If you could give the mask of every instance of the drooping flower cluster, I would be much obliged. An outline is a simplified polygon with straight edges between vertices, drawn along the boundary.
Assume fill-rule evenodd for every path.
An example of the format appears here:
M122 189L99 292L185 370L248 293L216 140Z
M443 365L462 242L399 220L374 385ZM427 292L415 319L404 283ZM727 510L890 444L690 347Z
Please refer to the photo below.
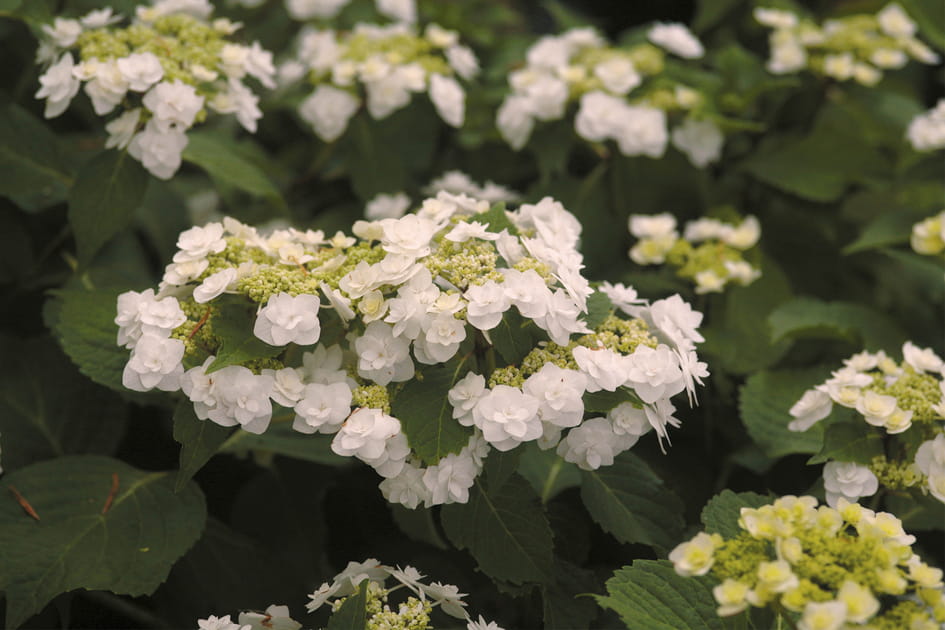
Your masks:
M927 64L936 64L939 56L915 36L917 25L898 3L890 3L875 15L861 14L826 20L822 25L786 10L757 7L753 13L757 21L773 30L769 37L771 51L767 66L769 71L776 74L795 73L806 69L816 74L840 81L854 80L862 85L873 86L882 79L883 71L902 68L911 58Z
M914 150L921 152L928 152L945 149L945 99L940 99L936 106L928 111L913 118L906 131L906 138Z
M581 274L582 258L576 249L582 226L551 197L509 212L501 205L441 191L405 217L354 224L355 238L338 233L329 238L319 231L279 230L267 235L231 219L184 231L158 291L124 293L118 302L118 343L132 350L122 382L133 390L184 391L199 418L257 433L267 430L275 406L289 410L295 431L333 435L332 451L370 464L384 479L380 489L389 500L411 507L465 501L490 449L506 451L531 440L590 470L609 463L651 428L667 439L667 425L678 426L670 398L685 390L691 399L707 371L694 352L702 317L677 295L648 304L629 287L605 284L596 293ZM394 414L404 381L421 388L431 373L449 378L441 390L428 393L450 404L438 417L412 418L411 430ZM428 423L439 423L456 437L446 450L431 454L413 442ZM615 393L587 410L584 395L603 390Z
M176 0L156 0L151 6L139 7L129 26L115 25L124 20L109 9L95 10L78 20L57 18L52 25L42 26L47 39L42 43L37 59L49 65L41 77L36 97L46 99L45 117L52 118L63 113L82 86L90 99L96 115L105 116L119 112L105 127L109 135L105 147L125 149L157 178L168 179L180 168L182 152L188 144L187 129L204 120L209 111L234 115L245 129L255 133L261 113L256 94L243 82L248 75L266 87L275 87L272 55L255 42L249 47L227 39L241 27L223 18L210 21L213 6L205 0L182 3Z
M789 410L794 419L787 427L794 431L804 431L829 415L836 404L855 410L871 428L863 428L884 435L904 437L895 440L884 455L874 456L868 466L852 462L828 462L823 473L828 503L835 506L841 498L855 502L859 497L873 495L880 485L896 490L918 487L945 503L945 363L930 349L922 349L907 341L902 350L904 361L899 365L882 351L876 353L862 352L844 361L844 367L832 373L831 378L805 393ZM916 451L913 445L924 440L923 446Z
M924 220L914 225L912 231L910 240L913 250L920 254L933 256L941 254L945 249L945 209L937 215Z
M305 78L316 88L299 106L298 113L323 141L330 142L341 136L364 102L371 117L380 120L409 105L414 94L426 92L440 117L453 128L462 126L465 116L465 91L458 79L469 81L479 73L479 62L472 50L459 42L458 34L433 24L428 25L421 36L414 26L405 22L398 22L387 25L358 24L350 33L307 27L300 32L296 58L280 66L280 76L287 84Z
M680 576L710 575L720 582L713 590L719 616L735 616L750 607L770 607L789 617L799 630L839 630L843 628L866 627L877 630L937 630L945 620L945 595L943 591L942 570L925 564L910 548L916 537L906 534L900 520L888 512L875 512L840 498L837 508L818 506L815 497L785 496L757 509L742 507L738 524L742 531L736 537L725 539L721 535L703 532L676 547L668 556Z
M516 202L520 200L520 195L501 185L488 181L481 185L471 179L469 175L457 170L451 170L444 173L424 187L423 193L429 196L435 196L441 191L456 195L464 195L492 203L503 202ZM387 218L400 218L405 214L412 204L410 197L404 192L389 194L378 194L367 203L365 209L365 217L370 220L375 220Z
M713 104L706 94L664 72L667 67L680 62L667 58L666 51L685 60L700 58L705 53L701 44L682 24L656 24L648 32L649 41L624 49L609 46L600 35L590 28L573 29L557 36L543 36L527 51L527 65L509 74L511 90L497 113L497 126L504 139L517 151L526 145L537 122L558 120L567 117L570 103L578 103L574 125L577 135L590 142L614 141L622 154L630 156L641 155L658 158L663 156L670 141L700 168L719 159L724 140L722 132L713 120Z
M760 270L745 259L745 253L754 248L760 237L760 224L754 216L749 216L737 224L724 222L714 218L702 218L686 223L681 238L677 230L677 220L670 214L665 213L657 215L631 215L629 219L630 234L639 239L629 251L629 257L638 265L656 265L666 263L676 268L677 276L694 281L696 293L721 292L727 284L748 285L761 275Z

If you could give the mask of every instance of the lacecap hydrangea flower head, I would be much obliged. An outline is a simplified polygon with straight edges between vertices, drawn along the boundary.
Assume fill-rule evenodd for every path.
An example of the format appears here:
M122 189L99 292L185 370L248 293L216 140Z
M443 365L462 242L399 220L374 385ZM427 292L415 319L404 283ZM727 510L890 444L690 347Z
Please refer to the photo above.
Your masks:
M805 70L839 81L853 80L863 85L872 86L881 81L884 71L902 68L911 58L926 64L937 64L939 56L916 37L917 25L900 4L890 3L875 15L861 14L826 20L821 24L795 13L780 9L759 7L754 10L755 20L773 30L769 36L770 56L767 65L769 71L776 74L789 74Z
M299 36L296 57L280 66L280 79L288 85L304 79L315 89L299 104L298 113L322 140L330 143L343 135L350 121L364 105L372 119L380 120L409 105L414 94L426 93L441 119L452 127L462 127L465 117L465 90L462 83L472 80L479 72L478 60L472 50L460 43L457 33L429 23L421 33L415 25L405 22L397 22L385 25L359 23L351 31L343 32L305 26Z
M837 630L866 627L875 630L938 630L945 621L945 596L943 592L942 571L927 564L911 550L915 537L905 533L900 520L888 512L876 512L841 498L836 507L818 506L814 496L785 496L758 508L741 507L738 523L739 533L731 538L704 532L677 546L668 556L681 576L709 575L719 583L712 589L719 616L733 616L751 607L768 608L787 618L799 630Z
M275 86L272 55L255 42L250 47L230 40L241 26L223 18L210 21L213 6L205 0L156 0L152 5L139 7L129 25L119 26L125 20L108 9L95 10L79 19L56 18L53 24L42 26L46 37L38 52L38 61L46 65L36 97L46 100L45 117L61 116L82 87L91 101L95 114L113 117L105 126L109 136L105 147L125 149L156 177L169 180L181 165L181 155L187 145L187 129L204 120L209 113L234 114L244 129L255 133L260 113L257 96L244 82L249 76L270 89Z
M562 119L570 115L572 103L577 105L573 126L577 135L591 143L614 142L622 155L661 158L670 142L700 168L719 160L725 137L716 121L719 117L712 96L664 72L668 67L690 63L704 55L703 44L682 24L655 24L647 32L648 41L625 48L612 47L592 28L576 28L561 34L541 37L527 52L526 65L509 74L510 91L497 113L497 126L503 138L517 151L526 145L537 123Z
M628 252L629 258L639 265L651 265L668 264L676 269L676 276L695 282L695 293L721 292L728 284L748 285L761 276L760 269L747 260L746 255L757 261L758 253L755 247L760 237L760 224L754 215L732 223L707 217L687 222L680 237L675 217L667 212L656 215L631 215L629 219L629 231L638 240Z
M331 448L337 455L357 457L382 475L381 490L389 500L410 508L464 501L490 450L507 451L531 441L588 470L606 465L653 428L661 444L669 438L667 427L679 425L671 398L685 391L693 402L696 386L708 373L694 350L702 317L677 295L649 303L628 286L604 284L596 292L581 274L583 263L577 248L582 226L551 197L510 212L501 205L442 191L405 217L356 222L353 236L287 229L265 235L232 219L186 230L158 291L127 292L118 300L118 343L132 350L122 381L133 390L181 391L193 404L198 418L256 433L265 432L275 412L299 432L332 435ZM417 410L419 400L443 401L428 417ZM422 434L432 426L442 430L436 449ZM585 405L586 394L609 392L595 397L591 407Z
M474 621L466 610L465 595L454 585L437 582L425 583L425 577L417 569L409 565L402 568L383 565L377 559L369 558L362 562L350 562L330 583L326 582L308 596L307 612L312 613L327 605L334 614L345 608L357 606L363 609L367 628L371 630L433 630L432 616L437 606L446 615L466 622L466 630L503 630L494 622L486 622L481 615ZM242 612L238 618L238 623L233 623L228 615L221 618L213 616L198 621L198 630L298 630L302 624L290 618L288 606L269 606L264 613ZM403 593L395 597L404 601L394 605L394 594L403 589Z
M876 432L886 439L885 453L874 456L869 463L827 462L823 474L828 503L834 507L840 499L855 501L860 497L874 494L880 485L895 492L914 488L945 503L945 364L930 348L920 348L908 341L902 348L903 361L899 363L881 351L876 353L862 352L844 361L844 367L832 373L831 378L806 392L789 410L793 419L787 427L794 431L804 431L831 414L835 404L855 410L862 420L862 432Z

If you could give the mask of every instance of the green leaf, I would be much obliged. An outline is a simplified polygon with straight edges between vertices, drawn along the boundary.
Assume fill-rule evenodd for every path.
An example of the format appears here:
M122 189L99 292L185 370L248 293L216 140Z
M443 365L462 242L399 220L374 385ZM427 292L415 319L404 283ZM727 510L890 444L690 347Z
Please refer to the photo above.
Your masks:
M29 211L39 210L65 200L73 181L71 171L63 157L60 142L54 132L24 109L12 103L0 104L0 196L10 197L19 207Z
M252 333L255 322L254 305L247 300L234 300L222 300L212 318L212 322L214 335L220 338L221 345L214 360L205 371L210 373L231 365L240 364L247 361L274 357L282 352L284 348L269 345L258 338Z
M926 531L935 531L940 537L943 523L945 520L945 505L934 497L922 494L915 489L907 493L888 493L885 498L885 508L890 512L896 515L903 523L903 527L907 532Z
M490 491L494 493L500 489L511 477L518 469L521 456L521 449L515 449L511 451L490 453L489 457L485 459L483 473L487 487Z
M842 253L848 255L891 245L899 245L909 242L913 225L923 217L916 217L913 213L894 210L881 214L871 221L860 233L856 240L843 248Z
M945 21L945 12L940 2L933 0L903 0L902 4L910 16L916 21L922 35L930 42L941 51L945 51L945 29L943 25Z
M445 551L449 549L447 542L443 539L434 519L432 510L419 506L415 509L409 509L400 504L388 503L388 507L391 511L392 518L402 533L412 540L421 543L434 546L438 549Z
M602 291L596 290L587 298L587 313L582 317L589 328L594 329L605 321L614 311L614 306L610 298Z
M219 449L232 432L232 428L221 426L209 420L201 420L196 416L192 401L185 399L178 403L173 416L173 437L181 446L179 461L179 468L175 485L175 491L181 491L194 475Z
M713 324L704 329L705 343L699 350L711 356L708 364L736 374L745 374L754 372L774 363L789 349L790 345L787 341L775 343L768 340L769 332L766 320L771 311L791 297L791 291L786 276L776 263L769 259L764 259L761 266L762 277L746 287L738 286L727 289L722 306L718 312L712 311L707 319Z
M509 309L504 314L498 325L489 331L489 335L495 349L507 364L516 365L533 349L542 337L542 332L529 320L522 317L516 309Z
M801 397L805 391L822 382L830 374L830 368L823 366L809 369L763 371L749 377L739 392L739 411L741 419L751 437L768 456L775 457L796 453L815 453L821 448L824 429L823 420L804 432L789 431L787 425L792 419L788 411Z
M127 409L117 396L82 377L52 340L47 337L24 340L0 337L0 355L6 358L0 369L0 444L2 448L2 466L7 471L12 471L37 461L75 453L109 454L116 449L123 435Z
M494 579L520 584L527 582L545 583L551 579L553 542L551 528L534 492L525 480L516 475L496 490L486 491L478 479L470 492L469 502L465 505L453 504L444 506L441 513L443 526L448 537L456 546L470 551L482 571Z
M360 584L356 593L347 597L339 609L330 618L326 630L365 630L367 626L367 590L370 580L365 579Z
M524 449L520 458L518 471L532 486L539 495L543 504L548 502L561 492L569 488L581 486L581 473L577 466L562 459L553 449L541 450L533 443L529 443Z
M423 379L410 379L392 402L392 414L399 419L412 449L427 465L434 465L443 457L451 453L458 453L468 442L473 428L461 426L452 416L452 408L447 396L454 384L469 372L472 355L458 356L442 366L432 366L422 370Z
M682 501L664 485L662 481L642 459L628 451L615 458L614 465L602 467L595 471L582 471L581 497L592 518L606 531L622 542L647 544L662 550L668 549L676 543L682 532L684 522L682 517L683 507Z
M404 189L407 181L407 170L390 145L384 142L377 124L369 120L366 113L359 113L352 120L343 140L345 147L344 155L345 163L354 190L358 197L366 201L381 193L388 193Z
M741 507L757 508L771 503L774 499L752 492L746 492L736 493L730 490L726 489L708 501L701 513L701 520L708 533L717 533L728 539L734 538L743 531L738 524Z
M598 412L605 413L622 403L629 402L642 405L643 403L633 390L622 385L612 392L604 390L600 390L596 392L586 392L583 396L584 407L586 412Z
M864 465L871 463L873 457L884 455L884 443L882 435L864 422L837 422L828 426L825 430L823 441L823 446L819 452L808 460L807 464L819 464L832 460L840 462L852 462Z
M192 484L183 492L174 494L172 474L138 470L120 461L100 456L69 456L36 464L5 476L4 485L15 487L40 517L38 521L30 517L12 496L0 502L0 588L6 592L6 625L12 629L41 609L57 595L76 589L103 590L134 596L148 595L164 581L171 567L199 538L204 528L206 513L203 496L198 487ZM106 507L116 477L119 484L110 506Z
M692 23L692 28L694 33L703 33L724 21L727 15L732 12L741 4L741 0L701 0L698 4L698 9Z
M263 434L254 434L240 430L232 434L220 448L220 452L237 453L244 453L248 451L262 451L306 461L337 467L355 466L353 458L339 456L331 450L331 436L316 434L302 434L292 429L289 422L274 420Z
M787 302L775 309L768 318L771 330L771 339L776 342L786 338L821 338L846 340L871 351L882 350L892 351L899 348L909 337L893 319L878 310L865 305L851 302L824 302L813 298L801 297Z
M81 169L69 194L69 221L73 229L77 245L79 264L85 267L102 246L112 237L125 228L143 197L148 183L148 174L140 164L125 152L107 150L94 157Z
M489 232L500 233L504 228L510 235L518 235L518 231L514 224L511 222L506 214L505 202L499 202L492 205L488 211L475 215L471 220L487 225Z
M130 355L130 351L117 345L118 326L113 322L116 315L118 291L106 290L93 291L71 290L62 290L55 293L62 300L62 309L55 329L64 350L78 367L80 372L95 382L117 391L123 391L122 373Z
M716 614L716 605L711 589L718 582L708 576L694 577L678 576L669 561L635 560L631 566L620 569L606 583L608 596L594 595L600 606L615 611L629 630L720 630L724 627L722 619Z
M244 156L244 151L232 138L210 131L191 131L188 135L188 143L182 155L183 159L204 169L213 179L255 196L269 198L280 206L284 205L280 192L264 172L255 164Z

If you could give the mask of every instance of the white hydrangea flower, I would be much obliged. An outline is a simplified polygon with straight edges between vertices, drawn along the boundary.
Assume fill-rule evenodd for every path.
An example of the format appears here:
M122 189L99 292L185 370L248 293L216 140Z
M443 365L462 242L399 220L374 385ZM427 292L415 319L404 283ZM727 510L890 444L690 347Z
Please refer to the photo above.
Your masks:
M449 64L457 74L464 79L470 80L476 77L480 70L478 59L469 47L459 44L455 44L446 48L444 52Z
M172 126L180 126L186 129L193 124L196 116L204 106L204 98L197 93L195 88L178 80L172 82L162 81L149 90L142 99L144 106L151 111L154 117L152 121L159 131L169 131Z
M528 100L524 96L510 95L504 100L497 113L496 125L504 140L516 151L521 150L527 142L534 127L534 120Z
M606 348L593 349L578 345L572 352L574 358L580 368L588 376L586 388L587 392L594 392L602 390L614 391L625 383L630 365L630 358Z
M595 66L593 71L595 76L600 79L606 89L610 92L621 95L626 94L642 82L642 78L636 70L632 62L628 57L620 56L615 56L599 63Z
M128 89L139 92L145 92L164 77L164 70L157 56L150 52L132 54L116 60L117 69L128 84Z
M430 365L447 362L455 355L459 348L460 343L466 338L465 323L457 319L450 313L443 313L433 318L429 323L427 328L422 337L418 338L415 343L415 352L419 361Z
M862 466L852 462L838 462L832 461L825 464L823 471L824 486L826 491L826 501L830 507L836 508L838 504L838 499L842 497L851 502L855 502L861 497L874 495L878 488L878 478L866 466Z
M523 316L532 319L543 318L547 312L552 297L552 293L545 282L532 268L522 272L515 269L503 269L504 280L501 285L506 297L511 304L517 307Z
M49 67L45 73L38 78L41 86L34 96L38 99L46 98L46 104L44 114L45 118L52 118L58 116L64 112L73 98L78 92L81 82L73 76L74 60L71 53L65 53L60 58L58 62Z
M255 336L268 344L275 346L283 346L293 342L299 345L310 345L317 342L321 331L318 315L320 304L318 297L310 294L302 294L295 296L283 292L271 297L266 304L257 314L253 331Z
M473 419L475 426L481 430L486 441L499 451L509 451L520 443L537 439L542 433L542 426L538 414L539 401L518 389L505 385L498 385L478 399L473 411Z
M921 349L908 340L903 346L902 351L904 361L914 368L918 373L936 373L941 374L945 368L945 362L930 348Z
M424 482L424 476L426 471L408 462L404 466L398 475L383 479L379 486L382 494L388 502L402 505L409 509L415 509L422 504L429 504L431 500L431 493Z
M805 431L816 423L829 415L833 406L833 400L824 392L816 389L806 390L800 399L790 408L789 413L794 419L788 425L788 429L792 431Z
M945 99L941 99L936 106L929 111L915 117L910 123L906 132L906 137L913 149L922 152L934 151L945 148Z
M670 297L653 302L649 309L648 318L658 330L668 337L680 350L687 350L692 348L694 343L700 343L706 340L696 331L703 318L703 314L695 310L676 293Z
M655 349L641 344L630 354L626 363L625 383L633 388L643 402L651 404L662 398L668 398L682 391L685 386L682 372L679 366L677 356L668 346L661 344Z
M265 609L265 613L249 612L242 612L239 614L238 621L241 626L250 630L299 630L303 625L290 617L289 607L284 605L271 605Z
M486 390L484 376L470 371L448 391L448 400L453 408L452 416L463 426L469 426L473 425L472 411Z
M932 495L941 502L945 503L945 434L940 433L933 440L929 440L920 445L915 457L915 466L928 478L927 487Z
M286 7L287 11L292 18L296 20L302 21L314 18L329 18L333 17L351 1L349 0L285 0Z
M378 12L385 16L398 21L408 23L413 23L417 21L417 10L415 0L376 0L376 5Z
M368 378L381 385L386 385L391 382L401 382L413 377L414 367L409 351L409 342L405 339L394 336L393 327L384 322L376 321L368 325L363 336L359 337L353 344L358 355L358 374L364 378Z
M403 216L411 204L410 198L404 191L392 194L378 194L368 202L365 208L365 216L370 220L375 221L388 218L397 219Z
M685 25L678 23L657 23L648 31L647 36L651 42L681 57L689 59L700 58L704 55L704 49L701 43L689 30Z
M301 118L311 125L318 136L326 142L332 142L341 136L347 127L349 122L360 106L360 99L346 91L324 84L318 86L315 91L300 104L298 112Z
M224 231L223 225L217 222L212 222L202 226L197 226L184 231L179 235L176 245L179 251L173 257L174 263L180 263L204 259L210 254L222 253L226 247L226 241L223 235Z
M753 15L756 21L763 25L778 29L790 29L795 27L798 23L797 15L788 11L762 7L756 7L753 11Z
M147 391L156 387L164 391L175 391L180 389L180 381L185 371L181 363L185 349L183 341L145 332L137 341L122 374L122 383L124 387L136 391Z
M290 367L286 367L278 370L272 369L263 369L261 373L273 377L273 388L270 394L270 398L277 403L288 408L292 408L304 395L305 384L302 380L301 370Z
M119 327L117 338L118 345L128 348L133 348L139 338L146 334L166 338L176 328L188 320L178 301L175 297L156 298L153 288L142 292L128 291L118 296L116 317L114 321Z
M41 30L54 44L60 48L68 48L74 45L83 31L83 25L77 20L59 17L55 17L52 25L46 24L42 25Z
M581 423L584 411L583 396L587 382L587 377L584 373L564 368L548 363L526 379L522 387L524 393L534 398L539 402L538 415L542 422L549 423L560 428L574 427Z
M882 31L891 36L898 39L905 39L913 37L917 29L916 24L898 3L893 2L885 6L876 16L878 22Z
M205 278L202 283L193 289L193 298L196 303L206 303L214 299L225 292L232 289L236 282L238 271L234 268L227 268L210 275ZM190 261L190 263L181 263L188 264L202 261Z
M417 258L428 255L431 251L430 244L433 237L439 229L439 225L429 220L410 214L398 219L385 219L380 222L383 232L381 243L384 250L393 254L400 254Z
M383 477L395 477L403 468L409 448L402 432L399 420L378 409L362 408L353 411L332 440L331 449L337 454L343 456L354 456L371 466Z
M429 505L440 505L452 503L467 503L469 499L469 490L473 485L481 469L464 448L459 454L450 453L444 457L434 466L427 468L423 475L422 482L429 492Z
M128 145L128 152L146 168L153 176L166 180L171 178L181 166L182 154L188 143L188 139L184 131L171 127L163 130L158 126L157 119L153 119L148 122L143 131L135 135Z
M317 431L330 434L336 432L351 412L352 391L345 381L327 384L321 383L310 383L304 386L301 397L294 406L296 414L292 427L296 431L309 434Z
M198 630L246 630L249 626L241 626L240 624L231 622L230 614L222 617L218 617L211 615L206 619L200 619L197 621L198 625Z
M557 447L557 453L566 461L576 464L581 469L590 471L605 466L612 465L615 456L632 447L638 441L638 436L630 434L619 435L614 432L612 424L606 418L596 417L588 420L570 431Z
M655 158L662 157L668 144L669 136L667 129L665 111L641 105L639 106L627 106L622 123L615 136L620 152L625 156L644 155Z
M453 78L434 73L430 78L429 96L441 118L450 125L457 128L462 126L465 118L465 92L459 83Z
M683 123L675 128L672 133L672 142L674 146L684 153L695 166L703 168L719 159L724 141L724 137L720 129L713 122L706 120L696 120L688 117Z
M614 433L618 435L629 435L639 437L647 433L653 428L650 424L645 411L641 408L637 408L632 403L626 402L615 407L608 412L607 419L612 423Z
M141 108L135 108L125 112L117 118L107 123L105 127L106 131L109 135L105 145L106 148L112 148L125 149L131 141L137 129L141 114Z
M233 426L240 425L243 430L258 434L264 432L271 419L272 407L269 395L273 388L273 377L268 375L257 375L247 368L235 365L225 367L212 373L212 377L207 377L205 365L188 371L180 386L193 402L203 404L195 404L195 410L200 418L209 419L222 426ZM202 372L188 376L194 370Z

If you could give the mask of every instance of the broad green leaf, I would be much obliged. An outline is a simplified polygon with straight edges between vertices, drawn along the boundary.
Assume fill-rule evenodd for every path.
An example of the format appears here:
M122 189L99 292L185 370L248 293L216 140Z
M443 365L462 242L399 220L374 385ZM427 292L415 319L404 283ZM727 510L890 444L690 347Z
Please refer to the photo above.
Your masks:
M489 232L500 233L504 228L510 235L517 235L518 231L514 224L511 222L506 214L505 202L499 202L492 205L488 211L475 215L471 220L487 225Z
M493 493L499 490L517 471L519 467L519 462L522 454L521 449L514 449L511 451L501 452L497 451L492 453L485 459L483 474L488 490Z
M516 365L535 347L538 341L542 338L543 334L531 321L522 317L516 309L509 309L505 313L497 326L488 332L490 338L495 349L507 364Z
M556 176L562 174L566 171L567 159L574 142L575 137L567 121L557 121L555 122L538 124L528 141L527 148L533 155L538 164L540 183L548 183Z
M840 462L853 462L864 465L871 463L873 457L884 455L884 440L879 431L862 421L855 422L836 422L826 427L823 440L823 446L819 452L808 460L807 464L819 464L832 460Z
M586 392L583 396L584 407L586 412L598 412L605 413L619 405L626 402L636 403L642 405L642 402L634 391L627 387L621 386L612 392L604 390L600 390L596 392Z
M219 425L210 420L201 420L196 416L192 401L185 399L178 403L173 416L173 437L181 446L179 458L179 468L175 485L175 492L183 489L198 470L216 453L232 432L232 428Z
M148 183L148 175L144 168L126 152L108 150L93 158L81 169L69 194L69 221L73 229L76 240L80 265L86 266L102 246L112 237L125 228L143 197Z
M677 543L683 528L683 505L680 499L665 486L662 481L642 459L629 452L625 452L616 458L612 466L605 466L593 471L582 471L581 497L591 516L603 529L624 543L641 543L665 550Z
M0 196L9 197L24 210L32 211L42 209L65 200L73 180L67 161L63 157L59 139L45 124L17 105L7 103L0 105Z
M547 450L540 450L534 443L530 443L524 448L519 462L518 471L532 486L539 495L543 505L564 490L581 485L581 473L577 466L562 459L553 449Z
M544 629L549 630L583 630L588 628L598 612L593 600L580 595L599 589L599 583L595 574L591 571L564 561L559 561L555 563L553 583L541 586Z
M2 466L7 471L16 470L34 462L69 454L89 453L108 454L116 449L123 435L127 409L116 395L89 381L78 373L51 338L45 337L23 340L0 337L0 355L6 359L0 368L0 444L2 448Z
M255 319L254 306L247 300L225 300L220 302L218 309L212 317L212 322L214 335L220 338L221 345L214 360L205 371L210 373L229 366L256 359L271 358L282 352L284 348L268 345L253 334Z
M881 214L864 227L855 241L843 248L842 253L848 255L892 245L898 245L909 242L912 227L921 217L917 217L912 213L893 210Z
M279 205L284 205L280 192L264 172L254 163L245 157L238 143L226 136L210 131L191 131L188 135L188 143L182 155L183 159L202 168L214 179L255 196L269 198Z
M776 342L786 338L808 337L846 340L872 351L881 350L896 351L909 336L887 315L869 306L851 302L824 302L813 298L801 297L784 303L774 310L768 318L771 330L771 339Z
M392 402L392 414L399 419L412 449L427 465L434 465L443 457L451 453L458 453L468 443L473 428L461 426L452 416L453 409L447 397L449 390L475 366L471 354L457 357L443 365L433 366L422 370L422 380L414 379L408 381Z
M437 526L431 509L419 506L415 509L409 509L400 504L388 503L388 507L391 511L392 518L402 533L412 540L421 543L431 545L444 551L450 548L443 538Z
M360 584L356 593L347 597L339 609L333 614L328 623L326 630L365 630L367 626L367 588L370 580L365 579Z
M589 328L594 329L605 321L614 311L614 305L608 296L602 291L597 290L587 298L587 312L583 317L585 322Z
M935 0L903 0L902 4L908 13L918 24L921 35L941 51L945 51L945 13L941 4Z
M741 507L757 508L771 503L774 499L752 492L736 493L727 489L710 499L701 512L701 520L708 533L717 533L728 539L733 538L743 531L738 525Z
M747 287L737 286L726 290L724 301L719 310L710 312L708 320L712 324L702 330L707 342L699 349L711 357L707 360L712 367L739 374L751 373L774 363L788 350L790 344L786 341L776 343L768 341L769 333L766 319L772 310L790 298L791 292L786 276L772 259L764 259L761 266L762 276Z
M698 9L692 23L693 32L698 33L703 33L709 30L725 20L726 16L737 8L742 3L741 0L703 0L698 3Z
M717 581L707 576L695 577L680 577L667 560L654 561L637 559L631 566L620 568L606 584L608 596L594 595L600 607L615 611L629 630L722 630L724 621L716 614L716 603L711 591Z
M933 496L921 494L916 488L908 493L890 493L885 496L886 509L897 516L903 522L903 527L907 532L926 531L935 531L940 537L943 523L945 520L945 505Z
M203 494L193 483L183 492L174 494L172 473L140 471L118 460L97 456L68 456L30 466L5 476L4 485L14 487L40 517L37 522L12 497L0 502L0 588L6 592L6 627L15 628L58 595L75 589L102 590L133 596L149 595L164 581L173 563L189 549L203 532L206 516ZM115 479L119 483L112 497Z
M527 582L549 582L552 572L552 533L547 517L539 504L537 496L524 479L514 475L496 491L486 491L481 481L476 480L467 504L453 504L444 506L441 513L443 526L449 539L458 547L469 550L482 571L494 579L519 584Z
M407 171L405 165L397 157L391 146L383 141L377 124L369 120L366 113L359 113L352 119L343 139L345 165L353 188L358 197L366 201L381 193L389 193L404 189L407 181Z
M220 447L220 452L243 453L250 451L262 451L306 461L337 467L354 465L356 461L352 458L339 456L331 450L331 436L316 434L303 434L293 430L290 422L274 420L263 434L254 434L240 430L235 432Z
M96 382L117 391L123 391L122 373L130 355L130 351L117 345L118 328L114 321L116 315L118 291L108 290L91 291L73 290L63 290L55 294L62 300L62 308L55 329L64 350L78 367L80 372Z
M820 450L823 438L823 421L803 432L789 431L787 425L792 419L788 411L801 397L805 391L822 382L830 374L830 369L824 366L797 370L781 370L763 371L750 376L739 391L739 411L741 419L751 437L768 456L775 457L796 453L814 454Z

